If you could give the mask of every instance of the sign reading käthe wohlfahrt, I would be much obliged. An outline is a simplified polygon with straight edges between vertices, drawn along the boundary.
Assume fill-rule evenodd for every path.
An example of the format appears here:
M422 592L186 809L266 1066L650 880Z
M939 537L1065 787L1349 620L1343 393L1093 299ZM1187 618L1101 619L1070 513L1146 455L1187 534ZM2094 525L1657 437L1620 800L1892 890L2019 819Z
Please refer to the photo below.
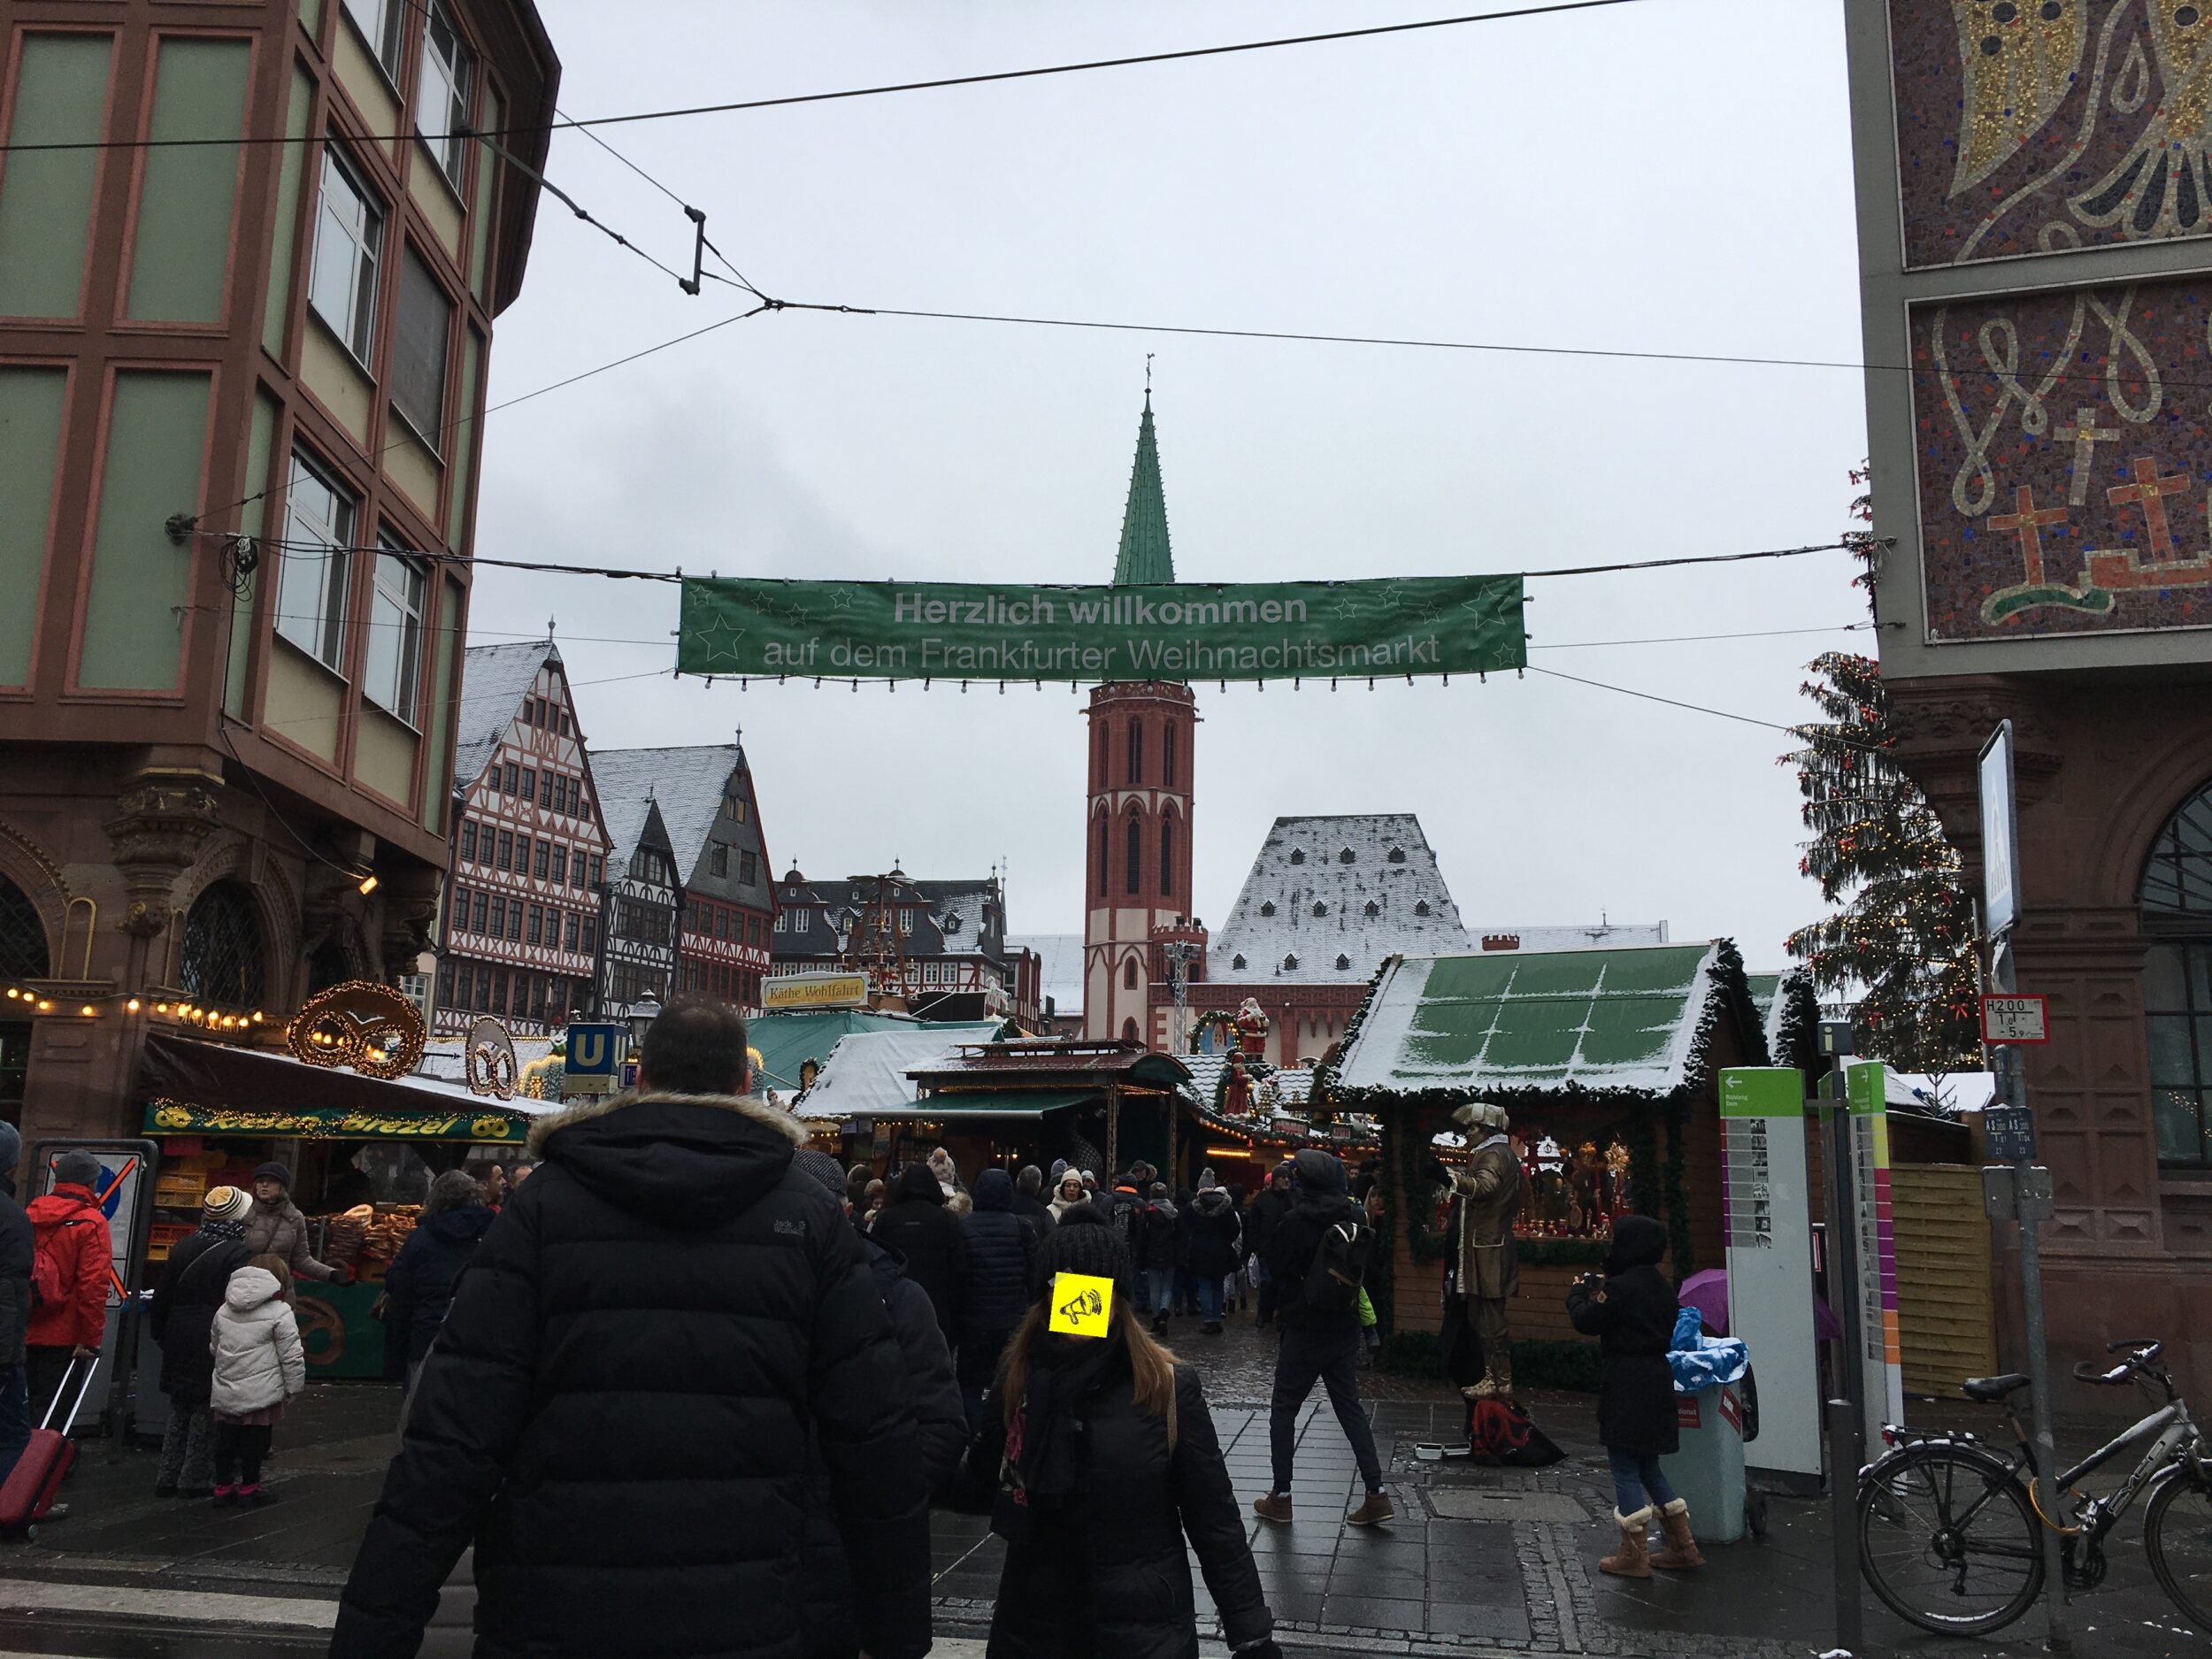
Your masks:
M683 585L677 671L700 675L1061 680L1244 680L1479 673L1525 666L1522 580L1517 575L1253 584L1171 583L1133 588L686 579Z

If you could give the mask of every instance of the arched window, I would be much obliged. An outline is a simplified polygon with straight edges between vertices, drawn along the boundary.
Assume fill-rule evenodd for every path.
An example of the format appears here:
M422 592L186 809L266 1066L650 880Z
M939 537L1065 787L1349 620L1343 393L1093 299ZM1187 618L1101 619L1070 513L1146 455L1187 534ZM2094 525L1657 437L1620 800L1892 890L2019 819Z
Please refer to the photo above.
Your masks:
M336 940L326 940L309 956L306 991L310 997L354 977L345 950Z
M1122 1030L1122 1041L1137 1044L1141 1040L1135 1020L1132 1018L1125 1019Z
M1174 788L1177 785L1178 742L1178 726L1171 718L1164 726L1163 737L1164 762L1163 780L1164 787Z
M1097 891L1102 897L1106 895L1110 892L1109 863L1110 845L1110 824L1102 815L1099 822L1097 856Z
M1124 989L1135 990L1138 986L1138 970L1136 959L1133 956L1125 960L1123 979Z
M1108 781L1109 769L1108 757L1109 728L1103 720L1096 722L1094 764L1094 787L1104 788Z
M48 940L42 918L34 902L11 879L0 875L0 976L12 979L48 978L50 967Z
M1159 831L1158 890L1162 896L1172 896L1176 869L1174 852L1174 825L1171 818L1163 818Z
M1141 892L1141 819L1133 813L1126 822L1126 863L1125 890L1128 895L1134 895Z
M196 1000L221 1008L254 1009L265 1002L265 949L257 909L250 888L236 879L226 879L211 884L195 901L186 917L180 945L179 972L180 986Z
M2212 1132L2205 1121L2212 1102L2212 784L2185 803L2157 836L2138 890L2145 929L2154 937L2144 972L2145 1011L2158 1158L2162 1166L2202 1168L2212 1164Z
M1133 717L1128 722L1127 739L1128 785L1138 786L1142 783L1142 726L1140 719Z

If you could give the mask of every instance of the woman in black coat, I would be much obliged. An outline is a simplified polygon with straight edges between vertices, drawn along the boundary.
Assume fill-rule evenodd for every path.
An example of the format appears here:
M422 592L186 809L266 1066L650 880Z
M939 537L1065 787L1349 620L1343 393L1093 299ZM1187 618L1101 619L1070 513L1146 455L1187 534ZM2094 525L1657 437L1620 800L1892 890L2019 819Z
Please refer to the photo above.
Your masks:
M1585 1275L1568 1294L1567 1310L1577 1331L1600 1338L1601 1372L1598 1417L1599 1440L1606 1447L1616 1490L1621 1550L1600 1562L1604 1572L1647 1578L1653 1568L1687 1568L1703 1565L1691 1533L1686 1504L1665 1478L1658 1459L1678 1449L1677 1406L1669 1353L1678 1309L1676 1289L1658 1265L1669 1245L1665 1227L1653 1217L1628 1216L1617 1222L1603 1273ZM1656 1504L1668 1542L1657 1555L1649 1554L1645 1533Z
M1056 1292L1048 1288L1009 1346L967 1468L972 1482L995 1485L993 1529L1009 1542L987 1654L999 1659L1197 1659L1196 1615L1185 1538L1195 1552L1230 1647L1245 1659L1279 1659L1264 1598L1198 1374L1150 1339L1133 1301L1134 1275L1126 1248L1091 1207L1066 1212L1042 1250L1044 1271L1113 1279L1112 1310L1100 1336L1060 1334L1047 1329Z
M961 1299L963 1322L958 1340L958 1374L960 1389L971 1432L980 1417L982 1401L1004 1347L1036 1298L1038 1257L1043 1236L1034 1224L1013 1210L1014 1186L1006 1170L993 1167L979 1175L972 1190L973 1211L962 1220L966 1244Z
M901 1256L907 1278L925 1290L934 1310L940 1328L949 1347L958 1342L962 1323L962 1289L965 1273L966 1245L960 1217L946 1207L945 1194L935 1173L925 1163L908 1164L894 1185L892 1198L877 1215L869 1234Z
M426 1198L421 1221L405 1240L387 1273L385 1284L385 1373L388 1379L412 1383L449 1308L462 1274L496 1215L484 1202L480 1184L462 1171L449 1171L436 1178Z
M1219 1187L1211 1171L1202 1173L1199 1192L1182 1213L1188 1270L1194 1282L1203 1333L1216 1335L1222 1333L1224 1283L1238 1271L1242 1227L1228 1193Z
M212 1364L211 1333L214 1317L223 1304L231 1272L250 1260L254 1252L244 1240L245 1222L252 1200L245 1190L220 1185L204 1194L200 1228L172 1248L148 1310L150 1330L163 1356L159 1385L171 1407L154 1488L157 1495L208 1496L213 1486L213 1427L211 1408Z

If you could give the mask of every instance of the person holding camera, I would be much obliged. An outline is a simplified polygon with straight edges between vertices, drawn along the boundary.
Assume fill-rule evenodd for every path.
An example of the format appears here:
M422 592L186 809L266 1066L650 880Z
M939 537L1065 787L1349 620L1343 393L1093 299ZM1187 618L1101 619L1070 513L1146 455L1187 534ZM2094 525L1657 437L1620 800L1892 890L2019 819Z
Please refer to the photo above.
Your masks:
M1599 1338L1601 1369L1597 1424L1614 1479L1620 1549L1599 1563L1604 1573L1647 1579L1655 1569L1688 1569L1704 1564L1690 1529L1686 1502L1673 1491L1658 1460L1679 1449L1677 1409L1669 1353L1678 1306L1676 1287L1658 1266L1669 1246L1666 1228L1654 1217L1632 1214L1618 1220L1602 1273L1586 1274L1569 1293L1566 1310L1577 1332ZM1647 1529L1656 1506L1667 1542L1656 1555L1648 1551Z

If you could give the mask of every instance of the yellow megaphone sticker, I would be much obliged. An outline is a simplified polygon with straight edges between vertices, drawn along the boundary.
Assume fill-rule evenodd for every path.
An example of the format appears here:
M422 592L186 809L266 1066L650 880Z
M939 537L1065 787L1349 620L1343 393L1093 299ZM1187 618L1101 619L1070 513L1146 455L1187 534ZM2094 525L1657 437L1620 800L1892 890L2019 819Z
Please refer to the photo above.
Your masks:
M1115 1281L1107 1278L1063 1272L1056 1274L1048 1329L1053 1332L1087 1337L1103 1337L1111 1313Z

